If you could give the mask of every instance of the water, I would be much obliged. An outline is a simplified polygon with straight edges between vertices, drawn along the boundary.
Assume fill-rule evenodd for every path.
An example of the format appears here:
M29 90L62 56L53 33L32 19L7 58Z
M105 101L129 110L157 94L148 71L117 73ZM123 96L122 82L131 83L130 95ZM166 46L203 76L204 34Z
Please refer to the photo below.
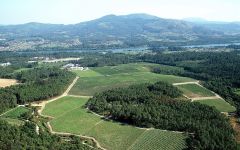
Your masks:
M37 53L41 53L48 54L61 53L61 52L65 53L70 52L75 53L92 52L94 53L99 52L111 52L118 53L130 51L140 51L147 50L150 48L147 46L143 46L141 47L133 47L125 48L107 49L102 49L96 50L82 49L76 50L78 49L62 50L45 50L27 51L17 51L15 52L20 54ZM177 46L175 47L192 48L208 48L221 47L225 47L231 45L240 45L240 43L227 43L223 44L214 44L196 45L191 45L181 46ZM168 47L159 47L162 49L166 49Z
M180 47L187 48L202 48L200 47L204 48L208 48L219 47L224 47L232 45L240 45L240 43L227 43L223 44L213 44L199 45L192 45L182 46Z

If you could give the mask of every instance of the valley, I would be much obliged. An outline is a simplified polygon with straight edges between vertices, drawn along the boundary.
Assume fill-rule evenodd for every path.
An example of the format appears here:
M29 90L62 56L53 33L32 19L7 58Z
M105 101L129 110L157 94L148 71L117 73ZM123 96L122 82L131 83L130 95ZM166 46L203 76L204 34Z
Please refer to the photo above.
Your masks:
M76 94L71 92L76 87L74 85L71 91L70 89L70 95L46 104L43 110L42 115L50 118L49 126L51 126L52 133L58 134L65 133L82 136L93 137L99 144L99 145L105 149L137 149L141 148L154 149L156 148L161 149L182 149L186 146L184 140L187 135L180 132L168 131L161 130L150 128L137 128L133 126L116 122L108 119L94 113L84 108L85 103L89 100L83 96L86 96L78 93L78 96L73 96ZM115 78L110 78L110 76L128 74L129 76L133 72L137 73L148 72L151 70L150 66L158 66L156 64L139 63L141 64L133 64L121 65L113 67L98 67L85 71L77 71L73 70L80 78L76 84L77 85L79 81L88 79L86 78L91 78L107 76L109 80L115 81ZM224 110L224 112L235 111L234 107L231 106L225 107L227 103L223 100L206 100L204 101L200 100L200 103L215 107L219 110ZM174 78L180 78L173 80L172 78L161 78L160 75L157 79L168 82L178 86L183 85L189 85L185 83L195 83L193 79L185 79L177 76ZM202 87L192 88L192 84L188 90L196 94L203 93L203 96L212 96L215 94ZM108 90L116 88L123 87L121 83L125 80L120 79L119 82L115 82L109 85ZM138 78L137 84L151 82L151 80L144 80L140 82L141 78ZM91 88L95 90L99 85L96 79ZM94 91L94 94L106 90L105 87L99 87L100 91ZM170 144L171 138L174 137L174 143ZM219 105L217 101L223 101ZM135 84L130 82L128 85ZM174 81L177 83L171 83ZM81 89L77 90L81 92ZM92 93L88 93L89 96Z
M100 0L50 0L9 0L0 2L0 150L240 150L240 8L240 1L236 0L200 0L134 0L128 1L116 0L112 1Z
M40 135L42 136L47 134L59 137L63 143L75 146L67 141L76 140L80 140L77 144L83 146L87 149L95 148L98 149L115 149L119 150L132 149L162 149L173 150L190 149L195 146L191 141L198 140L202 143L202 139L195 139L193 135L202 136L198 134L200 124L206 130L201 134L210 134L212 137L211 129L215 130L215 126L221 125L216 131L217 136L216 139L222 137L231 139L225 143L227 147L234 147L234 143L229 145L227 142L232 142L230 129L225 114L231 117L239 108L220 92L212 87L212 83L205 80L206 75L202 74L194 74L185 69L188 67L193 67L204 68L198 66L205 62L204 57L214 57L218 53L204 52L158 53L154 52L142 53L101 53L97 54L89 53L68 53L50 54L51 60L66 60L66 62L51 61L47 62L41 61L49 57L44 57L38 56L41 60L34 62L29 65L28 61L34 59L34 54L28 53L29 57L20 57L26 65L21 66L17 63L3 68L2 76L9 77L16 80L22 84L18 84L0 89L5 93L0 96L11 95L13 103L13 105L3 105L2 113L0 120L5 121L20 128L30 121L34 127L32 127L32 134ZM107 104L104 99L105 96L120 101ZM70 64L81 64L80 68L64 68ZM238 129L235 122L234 128L237 133ZM209 120L211 125L207 124L204 120ZM126 98L128 102L121 102L122 100ZM99 108L98 101L102 101ZM212 142L217 143L213 137ZM149 113L149 108L154 113ZM218 119L210 119L213 116ZM35 89L28 87L29 86L35 87ZM219 145L216 147L221 147L224 145ZM45 90L46 86L50 89ZM106 109L104 112L100 109ZM64 80L64 84L60 83ZM215 88L219 87L215 84ZM234 59L235 56L230 56ZM112 107L105 107L112 105ZM136 105L140 107L135 108Z

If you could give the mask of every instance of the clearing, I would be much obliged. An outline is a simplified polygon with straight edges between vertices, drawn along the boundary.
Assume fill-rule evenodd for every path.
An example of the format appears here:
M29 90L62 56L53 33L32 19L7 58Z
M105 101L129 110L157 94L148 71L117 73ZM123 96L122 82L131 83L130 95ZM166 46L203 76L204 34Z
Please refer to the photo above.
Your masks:
M151 63L132 63L128 64L122 64L115 66L108 66L100 67L90 68L93 70L103 75L108 75L119 74L126 73L143 72L151 72L151 70L155 67L161 68L163 70L180 70L180 68L179 67L175 67L171 66L157 64Z
M232 106L224 100L222 99L211 99L207 100L199 100L194 102L199 102L199 103L208 105L209 106L213 106L218 110L221 112L232 112L236 111L236 108Z
M59 100L46 104L45 108L42 113L44 115L53 117L54 118L50 121L53 131L58 132L65 132L75 134L88 136L93 137L100 143L100 145L107 149L121 150L130 149L139 149L142 142L147 144L143 148L144 150L146 146L149 146L160 149L166 149L166 145L169 150L181 149L186 148L185 138L188 137L181 133L168 131L162 131L155 129L144 129L111 121L107 121L85 109L84 106L88 99L84 98L72 97L68 96L59 99ZM174 137L174 142L171 141L171 137ZM152 135L155 137L150 138L148 137ZM177 142L175 142L175 137L176 139Z
M199 84L199 82L187 82L183 83L178 83L172 84L177 87L182 91L183 91L184 96L191 100L193 102L199 102L199 103L214 107L221 112L232 112L236 111L236 108L228 103L218 95Z
M80 95L87 96L107 90L120 87L125 87L133 84L144 83L153 83L159 81L163 81L171 83L180 82L184 82L193 81L193 79L182 77L170 75L154 74L156 73L146 72L136 72L132 73L125 73L112 75L106 76L90 77L80 78L78 81L71 90L70 93L72 95Z
M101 76L103 75L99 73L90 69L86 70L82 70L84 71L78 70L70 70L75 73L76 73L76 75L82 78L83 77L92 77Z
M214 93L207 89L197 84L190 84L192 83L188 84L176 85L176 87L177 87L183 92L185 96L191 99L194 98L209 97L217 96Z
M25 123L23 122L25 121L21 120L21 115L25 113L30 111L31 110L23 106L19 106L17 107L16 107L2 114L0 118L6 121L11 124L16 125L21 125Z
M1 117L10 118L17 119L15 118L20 118L22 114L23 114L30 111L31 110L26 107L22 106L17 106L19 107L14 107L16 108L9 110L11 111L8 111L1 116Z
M0 88L9 87L7 86L16 85L17 84L17 80L13 79L0 79Z
M154 67L160 67L164 69L170 68L171 69L180 69L178 68L169 66L147 63L134 63L130 64L124 64L116 66L112 66L100 67L90 68L89 72L84 73L82 70L81 72L77 71L76 73L81 77L78 81L74 86L70 92L70 95L90 96L103 91L115 88L128 86L132 84L145 83L151 83L159 81L165 81L170 83L193 82L197 80L195 80L190 78L171 75L167 75L152 73L151 70Z

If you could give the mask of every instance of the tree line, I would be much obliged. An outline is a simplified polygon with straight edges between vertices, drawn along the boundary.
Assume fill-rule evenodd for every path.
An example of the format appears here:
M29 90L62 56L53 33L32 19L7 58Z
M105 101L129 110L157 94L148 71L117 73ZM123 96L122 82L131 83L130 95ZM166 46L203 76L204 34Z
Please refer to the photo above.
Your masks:
M107 91L97 94L87 102L86 107L97 113L118 121L141 127L156 128L177 131L182 131L190 134L187 140L188 149L195 149L204 150L208 149L217 150L235 150L237 146L234 137L234 133L225 116L221 114L213 107L206 106L199 103L184 101L178 99L182 94L178 89L164 82L160 82L153 84L146 84L134 85L127 88L120 88Z
M77 150L75 149L82 150L86 150L90 149L89 147L83 144L82 143L79 138L74 137L70 137L70 138L69 142L66 141L57 136L51 134L47 132L42 132L41 129L39 134L36 133L36 125L30 122L26 122L23 126L16 127L18 126L13 126L9 124L4 121L0 120L0 149L3 150L21 150L19 149L33 150Z
M154 55L147 54L139 57L142 61L147 62L162 64L180 67L184 70L174 69L169 70L165 69L165 70L160 67L153 68L153 72L158 73L168 74L172 74L189 77L200 80L204 81L204 85L208 88L212 90L222 96L226 100L237 107L237 112L240 116L240 96L234 93L234 88L240 88L240 54L237 50L232 52L185 52L165 54L160 52Z
M24 71L17 73L8 75L9 77L17 79L20 83L20 84L13 86L5 88L0 89L0 112L3 112L10 108L14 107L18 104L24 104L30 102L41 100L43 100L59 95L65 91L65 90L74 78L75 76L73 73L63 70L55 68L37 68L25 71Z

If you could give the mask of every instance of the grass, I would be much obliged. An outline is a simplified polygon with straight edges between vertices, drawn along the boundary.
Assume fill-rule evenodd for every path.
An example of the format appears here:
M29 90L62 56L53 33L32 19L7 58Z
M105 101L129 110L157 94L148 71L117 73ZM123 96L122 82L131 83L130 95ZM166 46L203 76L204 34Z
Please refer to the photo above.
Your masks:
M153 83L159 81L165 81L170 83L194 81L193 79L182 77L170 75L154 74L156 73L146 72L135 72L133 73L127 73L117 74L106 76L102 76L87 78L80 78L71 90L70 93L72 95L82 95L87 96L107 90L120 87L124 87L128 86L132 84L145 83Z
M239 95L240 95L240 88L239 88L235 90L235 93Z
M159 81L165 81L170 83L194 81L194 79L193 79L171 75L165 75L152 73L151 71L153 67L159 67L165 69L163 70L172 69L178 69L180 68L163 65L148 63L132 63L130 64L124 64L116 66L95 67L85 72L81 71L75 71L76 74L81 77L75 85L70 92L71 95L77 95L90 96L103 91L115 88L128 86L132 84L141 83L147 83L147 82L151 83Z
M232 112L236 111L236 108L232 106L228 103L225 101L221 99L212 99L208 100L200 100L195 102L198 102L202 104L209 105L207 106L212 106L214 107L221 112Z
M4 118L0 117L0 119L1 119L7 122L12 125L20 126L24 124L25 122L21 120L17 119L8 118Z
M15 119L20 118L22 114L23 114L30 111L28 108L21 106L19 107L17 107L13 109L6 113L7 114L2 115L2 117L6 118L10 118Z
M151 67L156 66L158 66L158 64L144 63L132 63L130 64L123 64L116 66L109 66L99 67L91 68L95 71L100 73L104 75L108 75L119 74L125 73L142 72L149 72Z
M186 84L184 85L177 85L178 88L182 91L183 91L184 95L185 95L190 98L203 97L209 97L214 96L216 95L209 90L196 84Z
M150 132L156 132L155 134L156 138L142 138L143 135L149 136L146 129L142 129L138 128L128 125L123 125L123 124L111 121L107 121L102 119L98 116L91 113L83 107L87 100L86 98L79 98L67 96L56 101L47 104L44 110L43 109L43 114L48 115L55 117L50 122L52 126L54 131L61 132L65 132L94 137L100 144L102 146L108 149L120 150L124 150L136 145L140 139L143 143L153 143L158 146L165 145L169 145L169 147L179 147L179 149L182 149L182 145L185 145L185 138L183 134L171 132L158 132L161 130L153 130ZM174 134L179 134L179 138L176 139L176 142L169 141L169 137L173 136L174 137L178 137L178 136ZM163 137L160 139L158 138Z
M96 138L101 144L101 145L107 149L113 149L124 150L130 147L141 134L142 134L146 131L143 129L139 129L132 126L126 125L110 121L103 121L96 125L87 132L86 135L89 135Z
M131 150L138 150L140 149L145 150L143 149L152 150L157 150L155 149L164 150L178 150L186 148L186 143L182 141L187 138L187 136L183 134L159 130L148 130L138 138L134 144L128 149ZM157 138L157 143L156 141ZM174 142L173 140L174 138ZM166 142L167 141L169 142ZM169 144L170 143L172 144Z
M87 101L87 99L86 98L66 97L65 97L51 103L48 103L43 111L43 114L46 115L54 117L54 118L51 122L52 126L55 131L61 131L73 133L83 134L89 130L93 126L89 126L95 124L100 121L102 119L98 117L89 113L86 109L82 108Z
M16 70L13 72L18 73L24 71L26 71L31 69L33 68L21 68Z
M0 117L1 119L6 121L10 124L19 126L24 124L24 122L25 121L21 120L21 115L25 113L30 111L30 109L22 106L18 107L17 107L9 111Z
M66 64L68 63L66 62L53 62L49 63L51 62L47 63L43 62L38 62L38 67L61 67Z
M90 77L103 76L101 74L97 72L90 69L88 70L83 70L85 71L77 70L72 70L72 72L76 73L77 76L82 77Z
M137 63L123 64L116 66L110 66L98 67L92 68L93 70L102 74L103 75L107 75L120 74L125 73L142 72L150 72L153 68L157 67L162 69L165 70L176 70L180 71L182 69L178 67L164 65L151 63L144 63L140 62L142 63Z

